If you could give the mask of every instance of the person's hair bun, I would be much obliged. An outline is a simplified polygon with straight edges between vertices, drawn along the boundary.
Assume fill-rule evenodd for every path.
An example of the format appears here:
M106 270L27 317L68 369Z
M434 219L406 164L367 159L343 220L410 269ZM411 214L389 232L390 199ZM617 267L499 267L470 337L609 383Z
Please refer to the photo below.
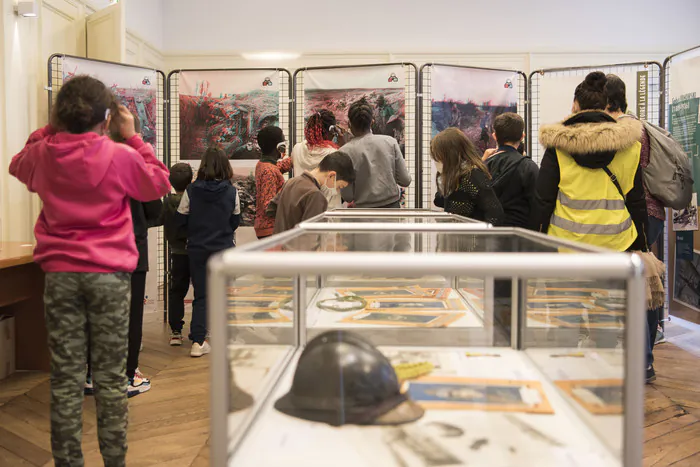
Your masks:
M57 116L65 125L67 130L73 133L79 133L85 128L89 127L93 120L94 111L91 105L78 95L74 95L72 100L57 108Z
M597 71L588 74L585 79L586 85L596 92L603 92L607 81L606 75L603 72Z

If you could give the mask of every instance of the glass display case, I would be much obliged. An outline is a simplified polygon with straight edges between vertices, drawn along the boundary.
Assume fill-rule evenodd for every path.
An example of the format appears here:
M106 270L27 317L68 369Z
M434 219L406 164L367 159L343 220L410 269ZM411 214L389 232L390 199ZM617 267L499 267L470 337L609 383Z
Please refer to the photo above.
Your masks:
M423 231L437 231L453 229L464 230L485 228L490 227L490 224L453 214L423 209L336 209L321 214L300 224L299 227L309 230L347 230L370 229L415 230L417 224Z
M212 338L212 465L253 466L369 466L396 467L459 465L510 466L641 466L644 376L645 294L641 260L633 255L609 252L518 229L478 228L461 231L406 231L384 226L374 231L300 228L214 257L210 263L209 307ZM336 426L289 415L275 408L276 402L296 386L295 371L305 349L326 343L328 334L351 334L368 343L394 367L404 395L425 413L420 419L389 427L377 424ZM311 384L321 387L334 382L346 388L346 373L325 373L320 369Z

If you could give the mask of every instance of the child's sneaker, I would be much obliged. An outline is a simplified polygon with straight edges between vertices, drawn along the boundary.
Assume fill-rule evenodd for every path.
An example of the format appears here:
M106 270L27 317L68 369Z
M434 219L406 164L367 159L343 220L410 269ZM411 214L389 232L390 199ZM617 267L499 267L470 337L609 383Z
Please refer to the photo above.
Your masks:
M145 392L149 391L151 388L151 384L149 380L143 377L138 370L136 370L134 378L130 379L129 382L127 394L128 398L130 398Z
M181 346L183 342L182 332L178 331L172 331L171 334L169 344L171 346Z
M201 345L195 342L192 346L191 351L191 357L200 357L207 354L211 353L211 347L207 341L204 341Z
M84 395L89 396L94 395L94 388L92 379L90 375L88 375L85 382L84 389Z

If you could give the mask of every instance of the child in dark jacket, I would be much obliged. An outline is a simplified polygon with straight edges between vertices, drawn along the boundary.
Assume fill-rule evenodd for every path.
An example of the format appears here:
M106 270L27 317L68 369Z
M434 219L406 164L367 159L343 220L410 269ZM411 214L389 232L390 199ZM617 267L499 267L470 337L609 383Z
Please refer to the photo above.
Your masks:
M272 235L275 227L275 219L265 213L269 203L277 196L285 182L282 174L290 171L293 165L292 158L285 157L286 151L284 134L281 128L273 126L267 126L258 133L257 140L262 152L261 160L257 163L255 171L256 189L256 213L254 226L257 238L261 239Z
M186 163L177 163L170 169L170 181L176 193L167 195L164 201L164 205L160 219L164 227L164 233L167 240L170 253L170 276L168 296L168 318L171 329L170 346L182 346L182 331L184 324L184 301L190 286L190 267L187 252L187 228L178 224L176 214L186 189L192 183L193 175L192 167Z
M240 223L241 216L240 201L236 188L231 184L233 171L223 150L210 148L203 155L196 179L184 192L178 211L178 215L181 225L187 225L187 245L194 295L191 329L189 338L193 343L190 354L193 357L200 357L211 352L211 346L206 342L207 324L206 292L207 288L207 262L212 255L235 246L234 235Z
M45 313L51 362L51 423L52 451L56 466L84 465L81 449L83 390L86 374L87 348L90 344L97 403L98 434L104 465L125 465L128 415L126 365L128 336L130 277L137 265L138 257L129 205L130 198L145 202L164 196L170 189L167 168L157 160L151 146L144 143L135 131L133 118L126 108L117 106L115 97L102 82L87 76L76 76L63 85L57 97L50 125L32 134L23 150L12 159L9 172L42 198L43 208L35 226L36 244L34 259L45 272ZM119 132L128 144L114 143L107 136L111 115L120 116Z

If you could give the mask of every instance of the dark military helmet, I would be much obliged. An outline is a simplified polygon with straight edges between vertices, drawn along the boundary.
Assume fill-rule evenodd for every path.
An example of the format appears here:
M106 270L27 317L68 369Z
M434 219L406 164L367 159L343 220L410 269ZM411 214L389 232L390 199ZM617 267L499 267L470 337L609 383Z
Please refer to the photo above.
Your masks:
M366 340L356 334L344 331L328 331L311 340L299 358L291 390L275 403L276 409L290 416L337 426L349 424L364 425L394 425L414 421L420 418L425 412L402 392L394 369L388 359Z

